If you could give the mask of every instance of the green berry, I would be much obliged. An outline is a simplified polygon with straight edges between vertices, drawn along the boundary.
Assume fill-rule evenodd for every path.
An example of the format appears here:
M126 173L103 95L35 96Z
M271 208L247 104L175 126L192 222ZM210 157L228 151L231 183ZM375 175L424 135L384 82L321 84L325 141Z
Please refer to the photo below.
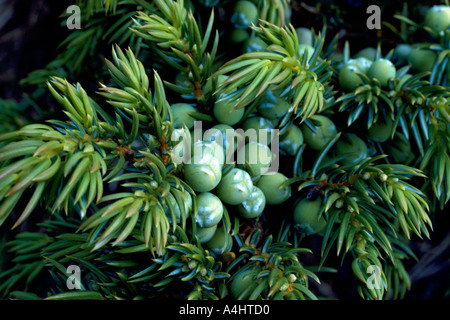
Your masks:
M314 53L314 49L311 45L303 44L299 44L298 48L298 52L299 56L306 54L307 61L309 61Z
M261 117L255 116L257 117L250 117L243 123L242 128L246 133L249 133L249 141L255 141L264 144L268 146L271 144L272 135L272 131L274 128L272 124L267 118ZM250 135L252 132L256 134L254 137ZM256 140L253 139L255 137ZM253 129L254 131L250 130Z
M357 72L361 73L366 74L372 64L372 62L366 58L361 57L354 59L350 59L340 70L338 76L339 83L345 90L350 91L354 91L357 87L363 83L362 79L357 73Z
M280 136L279 141L279 147L287 153L287 154L292 156L295 155L304 141L303 134L300 128L294 124L289 125L289 126L284 134Z
M223 148L225 159L225 163L228 163L237 149L238 145L244 141L244 137L236 132L234 128L228 125L224 124L219 124L214 126L208 130L204 134L204 139L207 141L213 141L223 146Z
M368 137L373 140L377 142L384 142L388 140L391 136L392 131L394 122L389 118L387 118L386 122L384 121L372 124L368 131Z
M305 233L309 235L318 233L325 227L326 223L322 215L323 210L322 201L320 198L318 198L312 201L307 199L302 199L296 206L294 210L293 218L296 228Z
M213 94L217 89L228 77L229 76L224 75L220 75L214 78L209 78L206 82L202 89L204 95Z
M234 11L231 16L231 22L235 28L240 29L245 29L249 28L252 23L256 24L258 17L258 10L256 6L253 2L244 0L245 1L237 1L234 6Z
M243 50L243 53L256 52L260 52L264 51L267 46L267 45L260 37L256 36L252 36L249 38L244 42L242 50Z
M393 143L389 143L386 147L386 151L389 156L389 159L392 159L392 162L401 164L405 164L407 165L411 163L416 157L416 156L412 150L410 142L405 136L401 134L397 134L393 139Z
M196 141L192 146L191 152L195 159L196 155L198 159L201 159L202 157L211 155L217 159L218 159L219 163L222 169L224 162L225 164L225 155L224 150L222 144L219 143L215 141Z
M374 61L376 57L377 51L377 49L372 47L368 47L361 50L357 53L354 56L355 59L358 58L362 57L367 59L371 61Z
M215 117L218 122L223 124L227 124L231 126L239 122L242 118L245 112L245 108L234 109L235 103L231 101L225 99L220 101L216 101L213 108L213 112ZM220 99L224 98L223 95Z
M198 211L195 220L199 227L204 228L208 228L218 224L223 216L223 205L220 199L215 195L209 192L205 192L197 194L197 205Z
M368 156L368 151L366 143L360 138L356 134L346 133L341 136L341 137L336 144L336 151L338 156L348 156L340 161L344 164L351 164L356 163L364 159Z
M408 60L411 65L413 69L419 72L431 71L432 70L434 65L437 58L437 56L435 52L430 50L414 48L414 50L413 48L408 56Z
M412 50L412 48L410 45L406 44L400 44L395 47L393 55L393 58L396 59L397 63L402 64L408 61L408 57Z
M280 118L289 112L290 105L285 98L281 96L284 91L279 90L275 91L275 92L271 90L267 90L258 106L258 112L265 118L271 120Z
M338 76L339 83L344 90L349 91L353 91L364 82L362 80L356 72L361 72L357 67L350 65L345 65L344 67L340 69Z
M220 182L217 187L217 194L220 199L227 204L236 205L240 204L247 199L248 199L253 189L253 185L252 180L249 174L245 171L238 168L234 168L224 176Z
M286 182L289 179L281 173L278 172L273 174L261 176L257 183L257 187L261 189L264 194L266 199L266 203L273 205L280 204L286 201L291 195L291 186L289 185L280 188L282 184Z
M193 157L194 153L194 145L202 141L201 139L202 135L196 137L193 130L191 130L188 135L187 132L182 132L179 137L173 140L175 142L175 146L172 151L174 156L178 159L177 161L178 163L182 162L187 163L191 161L191 157Z
M238 211L243 217L248 218L255 218L259 217L262 213L265 207L266 203L266 199L264 194L260 188L253 186L253 190L248 198L240 204L238 206Z
M325 116L321 115L315 115L310 118L314 124L317 123L315 126L315 133L306 124L302 124L301 128L305 142L311 148L315 150L321 150L337 133L337 128L331 120Z
M379 59L375 61L374 61L367 73L367 76L372 79L373 78L377 79L380 83L381 87L386 87L388 84L388 80L392 78L395 78L396 74L396 69L393 63L390 61L386 59Z
M205 243L211 240L215 233L217 229L217 224L210 227L204 228L202 228L197 226L196 231L196 235L199 239L200 243Z
M262 269L259 267L254 267L243 271L239 271L239 273L232 280L230 287L230 291L234 299L238 299L243 300L247 299L257 286L258 284L256 277Z
M298 39L298 43L301 44L307 45L312 47L313 43L313 37L311 29L306 28L302 27L299 27L295 29Z
M355 59L354 58L354 62L358 67L361 71L362 73L367 74L368 71L373 63L374 62L364 57L360 57Z
M244 42L249 39L250 35L248 31L245 29L234 29L230 31L229 38L231 42L236 44L240 44Z
M245 146L238 147L237 154L237 167L246 169L252 177L255 176L261 175L266 173L270 167L272 158L271 149L266 145L253 141L248 142Z
M173 104L171 107L173 113L174 119L174 127L177 128L182 128L185 124L188 129L192 129L194 126L194 121L196 121L196 119L188 114L194 112L197 112L196 108L189 104L183 103L176 103L178 104Z
M222 165L219 159L215 157L210 153L205 152L204 155L196 154L191 158L190 163L185 164L184 169L184 174L185 180L189 185L193 189L198 192L206 192L211 190L215 188L219 183L222 177Z
M271 123L274 128L277 128L281 120L280 118L276 118L274 119L268 119Z
M222 226L218 228L211 239L206 243L206 247L212 252L216 255L219 256L231 250L233 244L233 240L231 235L226 231L223 225Z
M447 29L450 25L450 6L440 5L435 5L427 11L426 17L425 15L424 25L430 27L434 31L438 33Z

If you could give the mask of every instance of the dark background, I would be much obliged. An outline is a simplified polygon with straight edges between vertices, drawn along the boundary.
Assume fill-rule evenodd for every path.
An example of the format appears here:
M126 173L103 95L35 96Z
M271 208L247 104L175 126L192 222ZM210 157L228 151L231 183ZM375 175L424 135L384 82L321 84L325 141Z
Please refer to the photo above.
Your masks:
M62 23L61 15L69 5L76 1L24 0L0 0L0 98L21 101L24 92L34 89L22 86L18 83L32 71L43 68L57 56L58 45L70 32ZM351 41L353 53L367 46L375 47L382 37L384 47L394 46L399 40L385 28L380 31L368 30L365 26L368 15L364 12L368 4L378 4L383 8L382 21L392 21L395 13L401 11L402 1L347 1L322 1L318 11L314 1L293 1L292 21L296 26L315 27L320 30L325 15L329 26L330 35L340 34L339 43L341 47L345 40ZM430 240L413 239L411 246L418 257L418 261L410 260L407 265L412 281L412 289L408 291L405 298L410 300L419 299L427 299L440 300L449 298L450 278L450 253L449 212L448 208L442 212L435 212L434 231ZM316 287L318 294L341 299L359 299L356 292L356 281L351 272L351 268L344 264L337 274L319 274L322 284ZM425 7L433 3L429 1L408 1L409 6L419 18ZM320 240L313 237L304 241L303 246L311 248L315 252L320 251ZM315 256L304 259L305 265L317 263ZM330 263L335 262L339 265L339 260L333 261L330 253Z

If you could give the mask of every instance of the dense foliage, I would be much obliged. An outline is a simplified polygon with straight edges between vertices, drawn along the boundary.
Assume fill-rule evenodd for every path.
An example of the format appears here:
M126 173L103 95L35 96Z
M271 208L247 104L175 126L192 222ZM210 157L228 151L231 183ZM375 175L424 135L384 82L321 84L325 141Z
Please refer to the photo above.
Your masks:
M39 121L20 116L24 106L11 100L0 100L0 225L9 259L0 274L0 298L6 299L318 299L321 275L342 270L344 264L353 273L358 293L363 299L401 299L412 285L405 264L417 257L409 245L411 239L432 238L435 214L441 214L450 197L450 106L449 102L450 52L450 6L430 7L418 22L408 16L408 7L384 25L401 44L383 43L357 52L349 40L342 46L334 25L342 23L338 6L328 6L321 18L321 29L315 30L292 18L299 2L286 0L213 1L133 0L76 1L81 9L81 29L69 31L56 58L46 68L30 73L21 83L35 89L35 100L51 104L52 116ZM237 129L263 129L280 146L277 154L261 136L249 141ZM179 163L179 146L192 145L194 163ZM67 267L77 265L81 275L78 291L68 286L74 277ZM216 129L211 136L198 140L193 134L200 120L203 130ZM216 142L227 130L235 135L218 149ZM308 254L318 257L318 265L306 264ZM311 237L321 242L319 248L308 248ZM18 231L23 223L32 220L32 229ZM274 161L279 163L276 174L267 171ZM266 159L255 162L247 158L254 153ZM374 287L373 275L376 268L379 281ZM236 154L236 161L226 161ZM52 100L42 98L48 93Z

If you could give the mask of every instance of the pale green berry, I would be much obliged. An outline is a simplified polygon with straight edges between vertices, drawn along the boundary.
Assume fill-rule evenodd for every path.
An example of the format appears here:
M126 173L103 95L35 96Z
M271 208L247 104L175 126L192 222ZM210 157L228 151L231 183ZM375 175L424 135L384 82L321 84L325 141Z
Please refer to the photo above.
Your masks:
M218 185L216 191L219 198L225 203L233 205L237 205L248 199L253 189L253 185L252 180L249 174L245 171L238 168L234 168L224 176L221 181Z
M200 243L205 243L212 239L217 229L217 224L210 227L204 228L202 228L197 226L196 231L196 235L199 239Z
M366 47L354 55L354 58L358 58L363 57L371 61L374 61L376 57L377 49L372 47Z
M212 252L216 255L219 256L231 250L233 244L233 240L231 234L227 232L223 225L217 229L214 235L211 240L210 240L206 243L206 247Z
M216 101L213 108L213 112L215 117L218 122L223 124L227 124L231 126L239 122L242 118L245 112L245 108L234 109L236 104L230 99L219 100L224 97L223 96L217 101Z
M199 193L196 198L198 211L195 220L199 227L204 228L208 228L218 224L222 218L224 209L221 200L215 195L209 192L205 192L203 193Z
M253 185L253 190L248 198L240 204L238 206L238 210L241 215L246 218L256 218L260 216L265 208L266 202L265 196L261 189Z
M279 143L279 147L287 153L287 154L292 156L295 155L303 143L304 141L303 134L300 128L294 124L291 124L283 135L280 136Z
M386 87L388 84L389 79L395 78L396 74L396 69L393 63L390 61L386 59L379 59L375 61L374 61L371 66L367 72L367 76L371 79L373 78L377 79L380 83L381 87Z
M303 27L299 27L295 29L298 39L299 44L302 44L307 45L312 47L313 43L313 35L311 29Z
M255 4L251 1L241 0L236 2L234 6L234 10L231 16L231 22L235 28L241 29L245 29L249 28L252 23L256 24L258 17L258 10Z
M302 124L301 128L303 135L305 141L308 146L315 150L321 150L325 145L329 143L333 137L337 134L337 129L333 122L327 117L322 115L315 115L310 118L315 125L315 132L305 124Z
M283 174L278 172L273 174L261 176L257 183L257 187L261 189L265 196L267 204L275 205L280 204L286 201L291 195L291 185L281 186L289 179Z
M447 29L450 25L450 6L442 5L435 5L429 9L425 17L424 25L430 27L434 31L438 33Z
M295 206L293 218L296 228L305 233L310 235L318 233L323 230L326 225L326 221L322 216L323 209L322 200L318 198L312 201L307 199L303 199Z
M254 133L256 140L252 140L260 143L265 144L268 146L271 144L272 136L272 131L274 128L272 124L267 118L261 117L255 116L257 117L250 117L243 123L242 128L246 133ZM249 136L249 142L254 137Z
M338 156L347 156L341 160L343 164L355 164L364 159L368 156L368 149L366 143L360 138L357 135L349 133L344 133L341 137L336 144L336 152Z
M184 170L184 174L185 180L189 185L193 189L198 192L206 192L211 190L215 188L219 183L222 177L222 166L219 160L210 153L206 153L204 156L196 155L191 158L191 163L185 164Z
M271 165L272 158L272 154L270 149L267 145L253 141L250 142L241 147L238 146L237 155L237 166L244 169L248 170L251 176L256 176L261 175L267 173Z
M437 58L437 54L433 51L425 49L413 48L415 49L412 49L408 56L408 60L411 65L413 69L419 72L431 71L432 70L434 65Z

